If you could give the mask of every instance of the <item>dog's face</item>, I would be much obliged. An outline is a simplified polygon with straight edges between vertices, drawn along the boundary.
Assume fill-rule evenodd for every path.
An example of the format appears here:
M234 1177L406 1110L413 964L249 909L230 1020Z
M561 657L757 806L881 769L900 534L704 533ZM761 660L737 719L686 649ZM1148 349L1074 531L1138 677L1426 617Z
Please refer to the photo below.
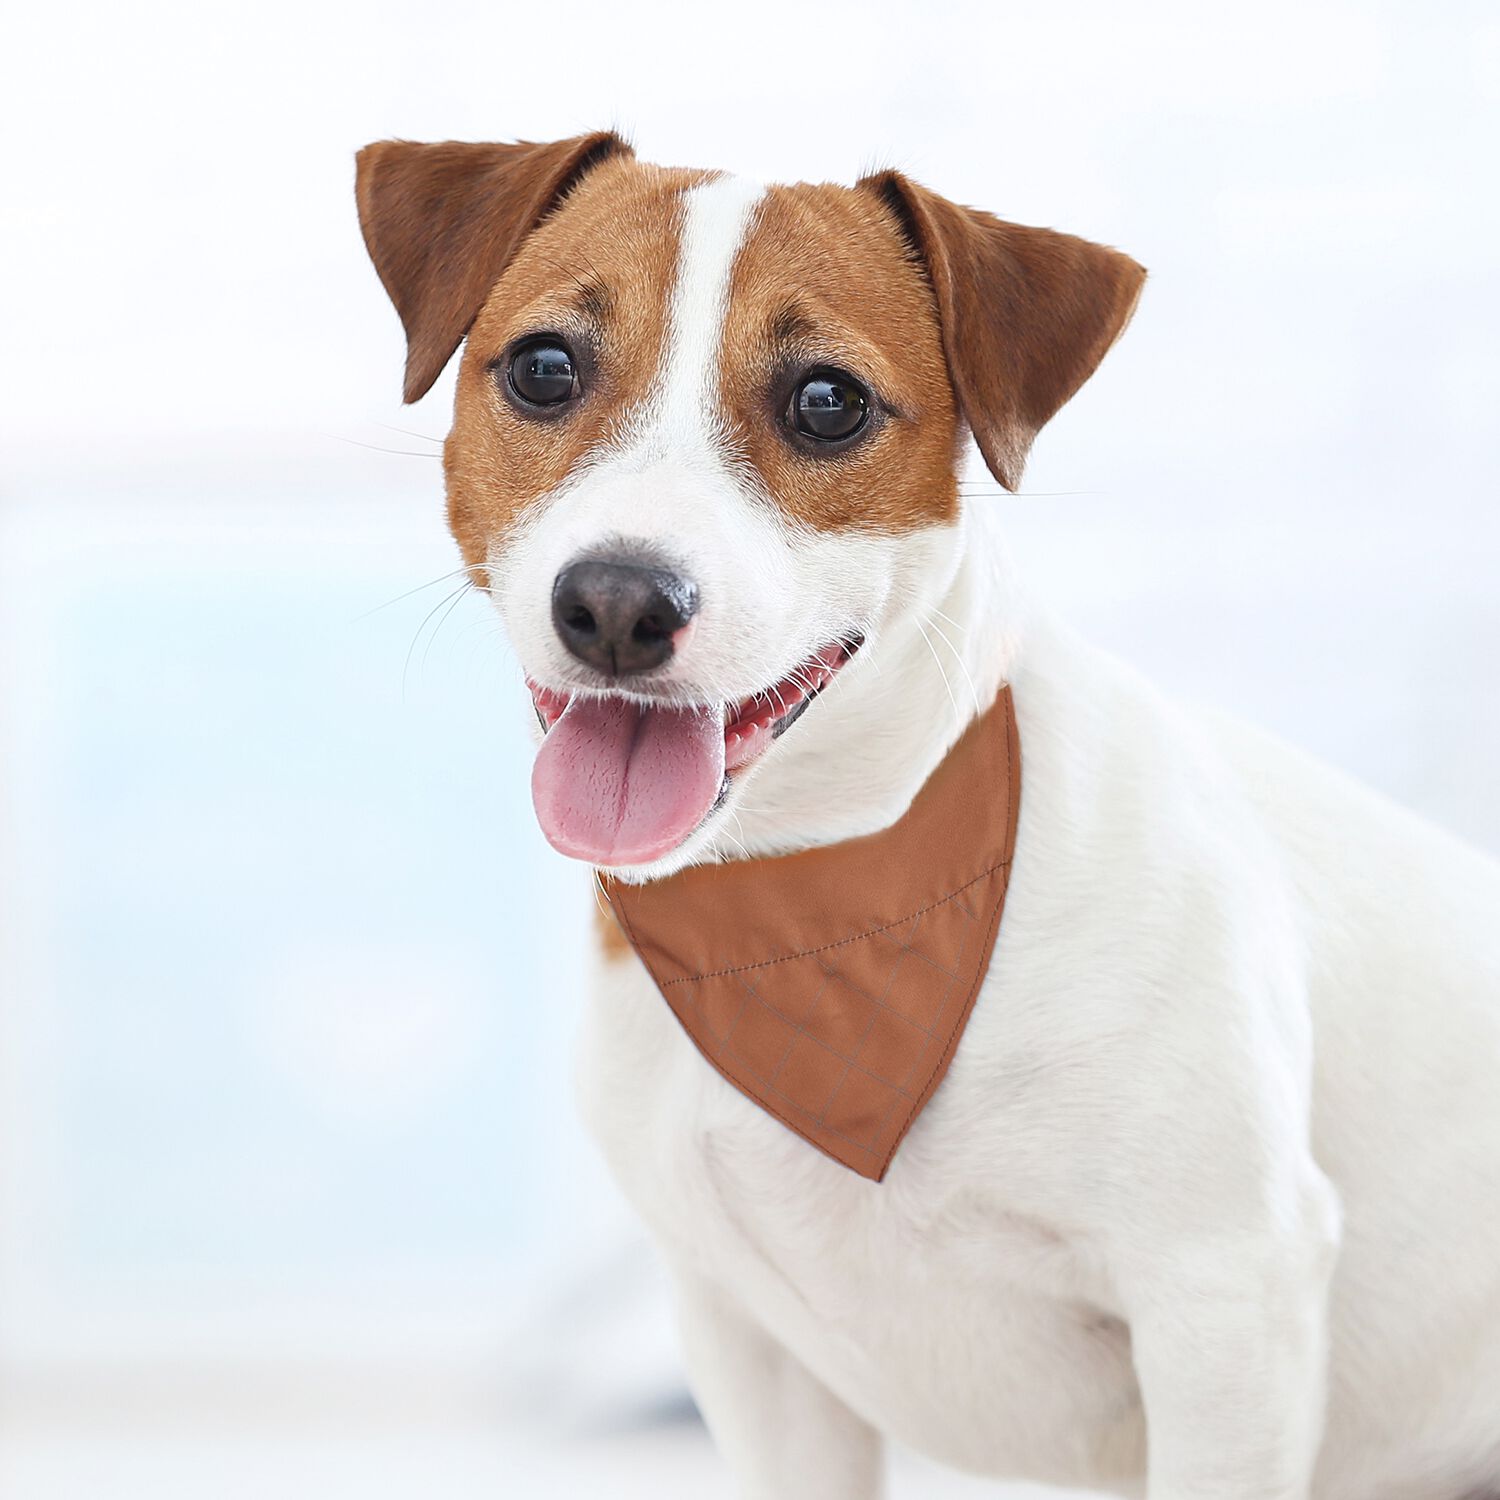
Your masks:
M1119 253L960 209L893 174L841 186L758 187L729 176L646 167L607 134L540 146L378 145L360 153L359 198L367 244L408 330L407 399L417 399L467 335L446 459L450 523L467 565L496 601L527 676L544 736L532 782L546 836L565 854L644 876L703 854L752 780L757 800L773 799L782 737L838 677L841 693L878 666L881 642L909 616L936 603L957 562L961 440L971 428L997 478L1013 488L1032 435L1089 373L1128 319L1144 273Z

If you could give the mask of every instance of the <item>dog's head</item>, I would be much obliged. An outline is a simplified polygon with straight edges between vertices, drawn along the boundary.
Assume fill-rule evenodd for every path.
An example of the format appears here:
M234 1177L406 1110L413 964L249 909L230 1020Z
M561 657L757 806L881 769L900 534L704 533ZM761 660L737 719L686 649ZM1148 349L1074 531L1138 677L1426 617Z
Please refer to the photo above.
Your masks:
M532 784L544 832L563 853L638 875L659 873L708 852L752 779L759 803L776 800L776 772L805 731L780 738L807 710L813 720L879 672L881 642L940 598L958 563L961 443L970 431L997 480L1014 490L1034 434L1087 378L1129 318L1145 273L1111 249L959 207L890 171L854 186L760 186L726 175L644 166L618 137L605 133L546 144L378 143L359 153L357 191L366 244L408 334L405 399L419 399L466 339L445 458L450 524L472 575L496 599L529 682L543 737ZM839 678L827 708L812 701ZM849 734L869 736L869 713Z

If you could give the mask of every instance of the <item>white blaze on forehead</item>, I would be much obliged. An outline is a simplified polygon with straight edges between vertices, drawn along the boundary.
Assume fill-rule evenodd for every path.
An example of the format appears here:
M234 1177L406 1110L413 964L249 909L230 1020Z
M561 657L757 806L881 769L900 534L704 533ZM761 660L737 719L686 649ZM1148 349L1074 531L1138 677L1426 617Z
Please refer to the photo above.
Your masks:
M671 305L664 364L651 406L650 425L675 442L702 440L713 430L718 416L719 361L732 269L749 227L755 207L764 194L764 185L733 176L724 176L687 191L678 272Z

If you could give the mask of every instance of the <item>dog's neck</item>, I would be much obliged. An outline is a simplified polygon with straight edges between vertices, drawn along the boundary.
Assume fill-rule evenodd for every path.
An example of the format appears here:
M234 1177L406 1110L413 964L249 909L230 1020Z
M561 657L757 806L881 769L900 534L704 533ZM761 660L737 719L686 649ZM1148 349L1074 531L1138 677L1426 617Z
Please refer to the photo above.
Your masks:
M1023 633L1024 607L1013 582L1008 552L991 517L976 505L962 515L952 570L933 584L931 596L905 608L868 642L865 653L788 732L769 765L744 790L743 799L704 859L772 856L876 832L894 823L970 722L992 703L1015 666Z

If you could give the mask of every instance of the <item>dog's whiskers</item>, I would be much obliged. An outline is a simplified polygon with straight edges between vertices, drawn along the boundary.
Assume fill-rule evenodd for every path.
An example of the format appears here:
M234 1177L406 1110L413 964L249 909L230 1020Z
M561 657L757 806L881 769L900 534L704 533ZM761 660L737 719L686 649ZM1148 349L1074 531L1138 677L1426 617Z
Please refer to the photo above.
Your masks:
M467 579L462 585L447 596L431 609L420 624L407 651L402 674L402 696L404 701L406 694L410 667L413 655L430 621L446 604L447 608L433 631L422 659L424 668L432 644L441 628L466 593L476 586Z
M419 457L430 460L439 460L442 454L410 450L394 449L337 434L329 434L335 440L372 451L394 455Z
M356 617L356 623L362 621L379 612L436 585L465 573L475 571L480 565L466 565L460 567L404 592L368 610ZM473 584L475 588L488 593L494 593L488 585Z
M946 671L920 619L914 616L914 622L925 643L941 677L955 715L955 720L961 725L963 718Z
M934 618L929 615L928 622L952 654L968 685L974 705L975 716L978 717L983 711L979 699L977 688L964 658Z
M718 831L720 837L732 843L746 860L754 858L742 837L730 833L727 827L721 827ZM738 812L733 809L727 809L742 835L744 831Z
M385 430L442 446L446 440L413 430L401 428L385 423L377 424Z
M590 266L595 282L591 285L552 257L543 257L578 287L586 297L591 299L603 293L604 289L602 279L590 261Z
M967 635L968 627L958 622L935 605L929 605L926 610L928 616L941 618L951 626L962 636Z
M612 920L612 904L604 890L602 876L597 868L593 870L592 890L597 910L606 918Z

